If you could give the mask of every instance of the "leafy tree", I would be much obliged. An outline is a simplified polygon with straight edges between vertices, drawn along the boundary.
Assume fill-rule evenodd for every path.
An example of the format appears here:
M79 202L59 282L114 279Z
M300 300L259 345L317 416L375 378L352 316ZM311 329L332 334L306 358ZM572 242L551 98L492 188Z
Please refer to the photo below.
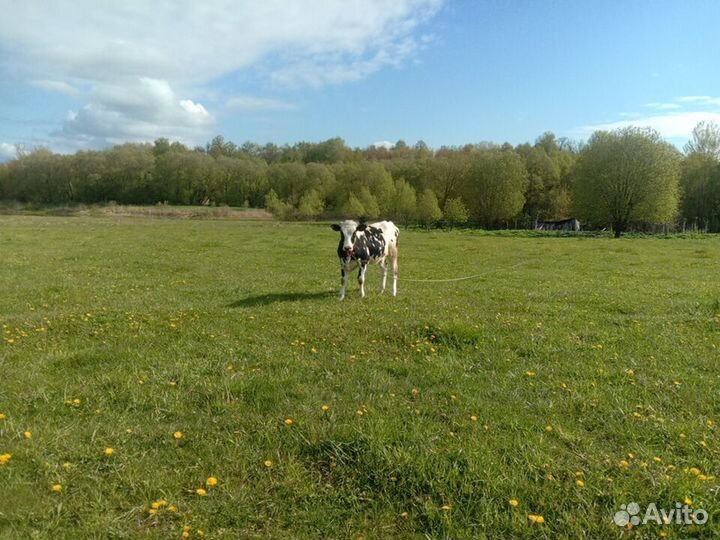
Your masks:
M705 153L692 153L685 160L682 166L682 171L680 181L682 196L681 205L682 215L692 227L699 228L715 232L720 228L720 163Z
M391 201L389 213L391 217L401 223L406 224L415 219L417 208L416 192L414 188L407 183L404 179L401 178L395 181L395 191Z
M440 221L443 215L442 211L439 206L437 197L431 189L427 189L422 192L417 201L417 217L420 224L427 228L428 228Z
M684 150L688 154L701 154L707 156L716 160L720 160L720 125L711 121L702 121L693 129L692 136L692 140L687 143Z
M298 215L302 218L309 219L317 217L324 209L324 202L316 190L311 190L301 196L298 206Z
M446 201L443 212L444 214L444 219L450 226L464 224L469 220L469 212L461 198L456 197L454 198L450 198Z
M470 165L469 177L466 183L463 199L467 204L472 218L481 225L487 227L495 227L517 216L522 210L525 200L524 194L527 183L527 173L522 159L515 151L489 150L472 153Z
M678 210L678 186L680 155L671 145L663 141L657 132L649 129L623 128L612 132L600 131L594 133L579 157L576 188L574 194L574 205L579 217L596 225L610 225L617 238L633 224L662 224L672 221Z

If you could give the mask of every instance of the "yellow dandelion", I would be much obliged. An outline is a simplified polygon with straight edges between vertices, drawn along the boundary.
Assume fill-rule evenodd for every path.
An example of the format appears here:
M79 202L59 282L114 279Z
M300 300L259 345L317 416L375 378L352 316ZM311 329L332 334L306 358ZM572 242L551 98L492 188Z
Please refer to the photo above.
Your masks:
M474 415L473 415L471 416L470 417L471 421L476 422L478 421L478 417Z
M218 480L216 477L212 476L209 476L206 481L206 485L210 487L214 487L218 485Z
M364 415L364 411L360 410L357 410L356 413L357 416L362 416Z
M528 518L532 524L541 524L545 522L544 517L541 515L528 514Z
M694 467L688 469L688 473L689 473L692 475L697 476L701 474L701 472L698 468Z
M510 506L515 507L516 507L519 505L519 501L516 499L511 499L507 502L509 502Z
M548 432L552 432L554 428L550 425L548 425L545 427L545 431Z
M8 453L2 453L4 454L0 454L0 465L5 465L9 462L12 457L12 454Z
M174 505L169 505L167 509L169 512L176 513L178 510L176 506Z
M411 390L411 394L414 396L415 396L419 395L420 391L418 390L420 389L414 388Z
M2 413L0 413L0 421L5 420L6 418L6 414Z
M155 501L151 504L151 508L153 509L157 509L162 508L168 505L168 500L167 502L164 498L159 500Z
M534 371L526 371L525 373L527 377L532 377L536 376L536 372Z
M25 431L23 434L24 438L27 439L31 439L33 435L31 431Z
M182 439L184 435L183 432L179 431L175 431L177 432L174 432L173 437L177 440L178 440Z
M629 462L625 460L621 460L618 464L620 468L628 468L630 464L629 463Z
M689 497L687 497L684 499L684 503L687 505L691 505L693 504L693 500Z
M449 505L443 505L441 508L442 511L446 511L446 512L451 510L453 508Z
M63 486L60 484L53 484L51 488L52 491L56 493L59 493L63 491Z
M323 412L327 412L330 408L330 406L326 404L322 405L321 409Z
M583 480L579 479L576 480L576 485L579 487L583 487L585 486L585 482Z
M203 497L207 495L207 491L206 490L202 488L199 488L195 490L195 491L198 496Z
M294 424L294 420L291 418L289 417L284 420L284 424L288 426L292 426Z
M81 399L79 398L74 398L72 401L73 404L76 405L80 405L81 403Z
M400 516L403 518L407 518L409 516L408 512L405 511L400 514Z
M191 534L189 530L184 530L181 534L182 538L189 538Z
M270 468L273 466L273 461L271 460L265 460L264 463L265 467Z
M156 509L152 508L148 510L148 514L153 516L157 514L158 510Z
M104 454L109 457L113 455L114 455L115 451L112 447L108 447L104 449Z

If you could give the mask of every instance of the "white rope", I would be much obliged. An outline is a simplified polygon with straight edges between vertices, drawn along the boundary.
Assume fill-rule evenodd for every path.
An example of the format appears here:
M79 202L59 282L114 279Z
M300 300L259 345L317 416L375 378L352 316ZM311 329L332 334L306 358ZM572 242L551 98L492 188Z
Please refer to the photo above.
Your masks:
M468 276L454 278L442 279L412 279L410 278L398 277L398 281L438 283L443 282L455 282L473 279L504 270L509 270L525 264L525 262L521 262L513 265L486 271L481 273Z

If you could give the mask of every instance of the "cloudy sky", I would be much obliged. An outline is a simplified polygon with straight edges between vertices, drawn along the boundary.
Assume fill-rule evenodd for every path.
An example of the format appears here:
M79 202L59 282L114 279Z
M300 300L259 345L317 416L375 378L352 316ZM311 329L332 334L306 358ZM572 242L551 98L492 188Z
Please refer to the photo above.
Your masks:
M235 142L288 143L343 137L352 147L402 139L412 144L421 139L433 147L484 141L520 143L533 140L546 130L575 139L586 139L593 130L635 125L650 126L681 147L699 120L720 120L720 42L717 31L720 1L619 1L392 0L194 1L0 0L0 157L13 156L16 144L32 147L41 145L62 152L165 137L192 145L205 143L218 133Z

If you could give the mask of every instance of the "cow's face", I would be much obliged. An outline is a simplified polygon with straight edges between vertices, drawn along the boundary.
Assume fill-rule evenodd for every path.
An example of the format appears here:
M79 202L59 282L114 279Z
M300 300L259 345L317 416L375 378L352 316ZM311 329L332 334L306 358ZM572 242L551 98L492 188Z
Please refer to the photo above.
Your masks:
M364 231L367 225L363 223L359 224L352 220L346 220L338 224L333 224L332 229L341 233L341 237L340 244L338 248L338 252L342 257L344 259L349 259L353 251L355 243L357 239L358 232Z

